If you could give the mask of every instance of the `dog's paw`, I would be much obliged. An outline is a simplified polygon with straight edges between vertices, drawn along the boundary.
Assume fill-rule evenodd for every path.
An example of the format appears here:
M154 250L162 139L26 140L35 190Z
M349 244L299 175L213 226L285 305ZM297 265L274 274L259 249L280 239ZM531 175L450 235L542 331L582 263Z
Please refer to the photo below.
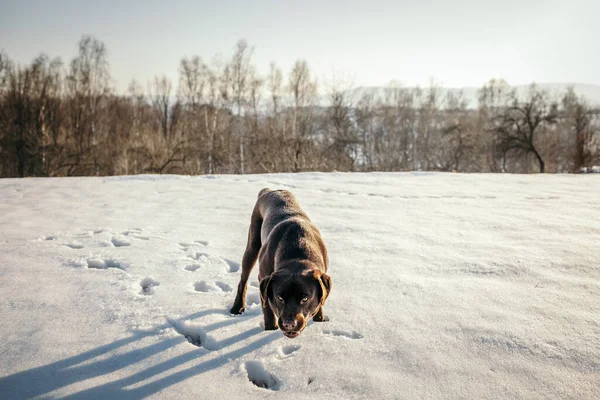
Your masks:
M318 314L313 317L313 321L318 322L327 322L331 319L329 317L325 315L320 315Z
M279 328L277 324L268 324L270 325L265 325L264 329L265 331L274 330L278 330Z
M243 314L245 310L245 306L241 306L235 305L230 309L230 313L234 315L239 315Z

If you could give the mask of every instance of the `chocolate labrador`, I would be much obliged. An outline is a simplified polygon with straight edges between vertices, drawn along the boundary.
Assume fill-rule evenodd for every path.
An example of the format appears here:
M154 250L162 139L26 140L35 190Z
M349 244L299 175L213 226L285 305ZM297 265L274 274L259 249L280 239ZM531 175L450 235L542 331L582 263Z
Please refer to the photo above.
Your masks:
M266 188L260 191L252 214L248 237L248 242L243 256L241 277L234 304L230 311L233 315L244 313L248 279L257 259L259 260L259 271L260 293L266 331L280 328L287 337L295 339L305 327L310 317L319 322L328 320L323 314L323 307L331 289L331 278L326 274L328 262L327 250L319 232L302 209L293 194L284 190L271 190Z

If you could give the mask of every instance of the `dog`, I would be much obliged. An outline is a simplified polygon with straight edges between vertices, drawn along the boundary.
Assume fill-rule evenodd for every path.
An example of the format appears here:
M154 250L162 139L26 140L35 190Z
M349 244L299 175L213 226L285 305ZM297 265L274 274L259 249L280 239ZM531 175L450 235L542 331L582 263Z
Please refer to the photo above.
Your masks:
M320 233L303 210L292 193L285 190L271 190L267 188L260 191L251 217L247 246L243 255L241 276L235 300L230 312L237 316L245 311L245 302L248 279L257 259L259 263L259 283L261 303L264 317L264 330L281 330L287 338L295 338L303 331L309 318L317 322L327 321L323 309L325 302L331 291L331 278L327 275L328 259L327 250Z

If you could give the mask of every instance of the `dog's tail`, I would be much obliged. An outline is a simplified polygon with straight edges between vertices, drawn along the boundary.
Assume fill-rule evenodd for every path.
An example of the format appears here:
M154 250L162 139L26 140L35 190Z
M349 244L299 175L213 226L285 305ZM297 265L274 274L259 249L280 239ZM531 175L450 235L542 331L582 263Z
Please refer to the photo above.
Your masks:
M259 192L258 197L260 197L266 193L270 192L271 190L269 188L265 188L263 189Z

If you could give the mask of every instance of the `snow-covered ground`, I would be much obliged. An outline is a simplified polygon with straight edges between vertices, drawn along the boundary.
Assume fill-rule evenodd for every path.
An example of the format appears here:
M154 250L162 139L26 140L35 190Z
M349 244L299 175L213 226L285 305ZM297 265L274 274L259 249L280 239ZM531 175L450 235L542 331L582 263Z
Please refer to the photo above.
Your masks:
M522 398L591 399L600 397L600 175L471 175L423 173L315 174L200 177L154 176L99 178L0 180L0 393L1 399L44 398L175 398L216 399L279 398L310 399ZM297 339L287 339L279 332L263 332L255 269L249 290L247 313L233 317L227 312L233 300L251 212L258 191L265 186L292 190L321 231L330 251L332 290L325 309L331 321L311 324Z

